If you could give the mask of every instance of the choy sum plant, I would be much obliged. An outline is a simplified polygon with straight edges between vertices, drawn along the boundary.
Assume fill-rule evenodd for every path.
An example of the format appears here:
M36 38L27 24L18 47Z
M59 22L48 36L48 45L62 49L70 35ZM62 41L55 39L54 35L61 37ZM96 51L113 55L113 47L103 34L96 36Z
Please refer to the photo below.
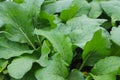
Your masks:
M0 0L0 80L119 80L120 78L120 20L120 0Z

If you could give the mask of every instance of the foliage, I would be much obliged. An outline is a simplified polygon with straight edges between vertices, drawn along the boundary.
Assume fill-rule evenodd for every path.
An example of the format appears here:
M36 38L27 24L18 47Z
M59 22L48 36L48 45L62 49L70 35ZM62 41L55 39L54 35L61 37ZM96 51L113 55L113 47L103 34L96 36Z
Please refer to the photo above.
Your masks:
M120 35L119 37L120 31L120 0L0 0L0 80L115 80L120 78Z

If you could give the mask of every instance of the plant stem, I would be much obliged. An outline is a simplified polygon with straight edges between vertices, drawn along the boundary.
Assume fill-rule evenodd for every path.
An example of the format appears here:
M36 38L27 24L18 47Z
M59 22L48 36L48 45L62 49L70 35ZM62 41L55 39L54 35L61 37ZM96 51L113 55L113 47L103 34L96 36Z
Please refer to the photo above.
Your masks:
M41 46L41 42L38 35L37 36L38 42Z
M84 66L86 62L93 52L90 52L87 56L83 61L79 69L80 72Z
M36 50L35 46L33 44L26 34L25 34L21 28L18 29L23 33L23 34L30 44L33 48L35 50Z

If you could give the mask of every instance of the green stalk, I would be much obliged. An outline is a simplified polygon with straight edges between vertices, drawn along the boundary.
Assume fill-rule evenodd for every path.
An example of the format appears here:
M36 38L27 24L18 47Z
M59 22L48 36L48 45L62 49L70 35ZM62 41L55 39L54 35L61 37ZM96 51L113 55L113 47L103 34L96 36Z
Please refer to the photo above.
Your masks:
M35 46L33 44L26 34L25 34L21 28L19 28L19 29L25 37L30 44L33 48L35 50L36 50Z

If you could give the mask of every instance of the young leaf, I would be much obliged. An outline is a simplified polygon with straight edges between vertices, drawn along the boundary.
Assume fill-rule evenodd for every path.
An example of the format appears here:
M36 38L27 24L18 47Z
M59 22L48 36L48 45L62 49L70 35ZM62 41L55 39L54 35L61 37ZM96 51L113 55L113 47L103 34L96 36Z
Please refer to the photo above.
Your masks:
M86 44L83 52L82 57L84 61L82 62L85 62L84 65L93 66L98 60L107 56L110 55L109 49L110 49L111 44L109 39L109 35L103 32L105 31L102 30L98 30L94 35L91 41L90 41Z
M113 27L111 32L109 33L111 33L111 37L112 41L116 43L116 44L120 46L120 36L117 34L120 34L120 26L118 27Z
M59 32L53 31L55 30L47 31L46 31L35 29L34 33L38 35L40 35L47 38L51 43L55 50L56 51L58 52L56 53L60 53L64 61L68 64L70 64L72 60L73 55L72 50L72 46L71 42L69 38L63 34Z
M75 4L74 6L71 6L71 7L67 9L62 11L60 15L60 18L63 19L61 20L65 22L75 16L78 10L78 8Z
M41 66L46 67L48 64L49 63L48 58L48 54L50 53L50 49L47 41L44 41L41 49L41 56L39 60L37 61Z
M60 55L55 55L53 59L51 60L50 61L47 67L43 68L42 68L38 70L37 71L35 75L37 79L38 80L67 80L65 79L68 75L68 70L63 61Z
M93 73L91 74L98 75L110 74L117 75L118 74L120 66L120 57L114 56L110 56L112 57L108 57L97 62L93 68L91 72Z
M6 38L0 37L0 58L8 59L12 57L19 56L23 54L28 53L30 54L33 53L33 50L30 50L27 45L21 44L7 40Z
M34 58L28 56L24 56L24 57L15 58L12 62L12 63L8 65L8 72L10 75L11 76L16 79L20 79L31 69L32 65L35 60Z

